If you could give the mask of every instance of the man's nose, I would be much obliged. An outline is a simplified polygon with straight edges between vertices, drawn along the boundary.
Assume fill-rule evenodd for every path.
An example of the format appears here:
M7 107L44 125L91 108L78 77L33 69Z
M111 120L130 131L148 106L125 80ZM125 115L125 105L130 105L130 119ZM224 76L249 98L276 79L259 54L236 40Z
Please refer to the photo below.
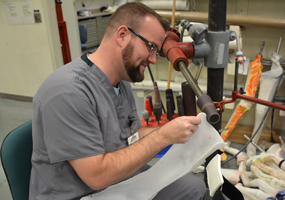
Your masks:
M150 54L148 58L148 61L152 64L156 64L157 60L156 54Z

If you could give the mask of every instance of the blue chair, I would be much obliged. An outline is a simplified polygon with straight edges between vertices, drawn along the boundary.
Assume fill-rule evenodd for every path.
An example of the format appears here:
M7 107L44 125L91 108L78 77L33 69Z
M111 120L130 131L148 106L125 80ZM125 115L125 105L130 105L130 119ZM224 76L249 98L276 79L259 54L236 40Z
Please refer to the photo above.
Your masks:
M79 31L80 35L81 47L82 50L87 48L87 43L86 45L87 39L87 26L83 24L79 24Z
M4 171L9 185L12 196L14 200L29 200L29 186L31 170L32 167L31 162L32 151L33 147L32 136L32 121L30 121L18 127L9 133L5 138L2 144L1 149L1 160Z

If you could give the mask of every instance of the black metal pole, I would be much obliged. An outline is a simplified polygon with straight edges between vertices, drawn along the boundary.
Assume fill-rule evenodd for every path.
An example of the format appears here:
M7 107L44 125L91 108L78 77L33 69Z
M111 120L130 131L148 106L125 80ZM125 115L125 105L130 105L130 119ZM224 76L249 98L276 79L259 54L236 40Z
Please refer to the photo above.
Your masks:
M226 29L226 19L227 5L227 1L225 0L209 0L209 6L208 23L208 27L209 31L215 32L219 32L227 30ZM207 67L208 70L207 93L211 98L214 102L221 102L223 99L223 92L224 72L224 68L211 68ZM220 114L220 121L213 125L216 130L220 130L221 128L221 124L222 114Z
M209 0L209 4L208 23L209 23L208 25L209 31L225 31L226 29L226 19L227 5L227 1L225 0Z

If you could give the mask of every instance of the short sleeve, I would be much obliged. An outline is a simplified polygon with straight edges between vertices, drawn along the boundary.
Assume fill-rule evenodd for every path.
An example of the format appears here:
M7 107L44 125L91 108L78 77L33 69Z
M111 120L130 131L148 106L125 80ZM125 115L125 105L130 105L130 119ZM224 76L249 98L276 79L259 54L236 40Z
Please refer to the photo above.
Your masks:
M44 139L49 157L52 164L53 163L78 158L86 157L105 153L103 140L96 112L96 103L89 98L88 93L83 87L74 86L72 83L69 85L61 85L54 87L45 94L46 98L41 100L43 101L41 113L44 135Z

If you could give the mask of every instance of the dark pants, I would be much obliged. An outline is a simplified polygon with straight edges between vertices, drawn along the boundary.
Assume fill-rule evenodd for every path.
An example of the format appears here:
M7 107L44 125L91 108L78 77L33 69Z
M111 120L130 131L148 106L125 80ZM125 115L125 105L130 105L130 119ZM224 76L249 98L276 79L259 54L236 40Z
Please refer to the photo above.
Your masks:
M204 181L200 178L193 175L186 175L181 178L166 187L159 192L153 199L154 200L205 200L206 198L206 187Z

